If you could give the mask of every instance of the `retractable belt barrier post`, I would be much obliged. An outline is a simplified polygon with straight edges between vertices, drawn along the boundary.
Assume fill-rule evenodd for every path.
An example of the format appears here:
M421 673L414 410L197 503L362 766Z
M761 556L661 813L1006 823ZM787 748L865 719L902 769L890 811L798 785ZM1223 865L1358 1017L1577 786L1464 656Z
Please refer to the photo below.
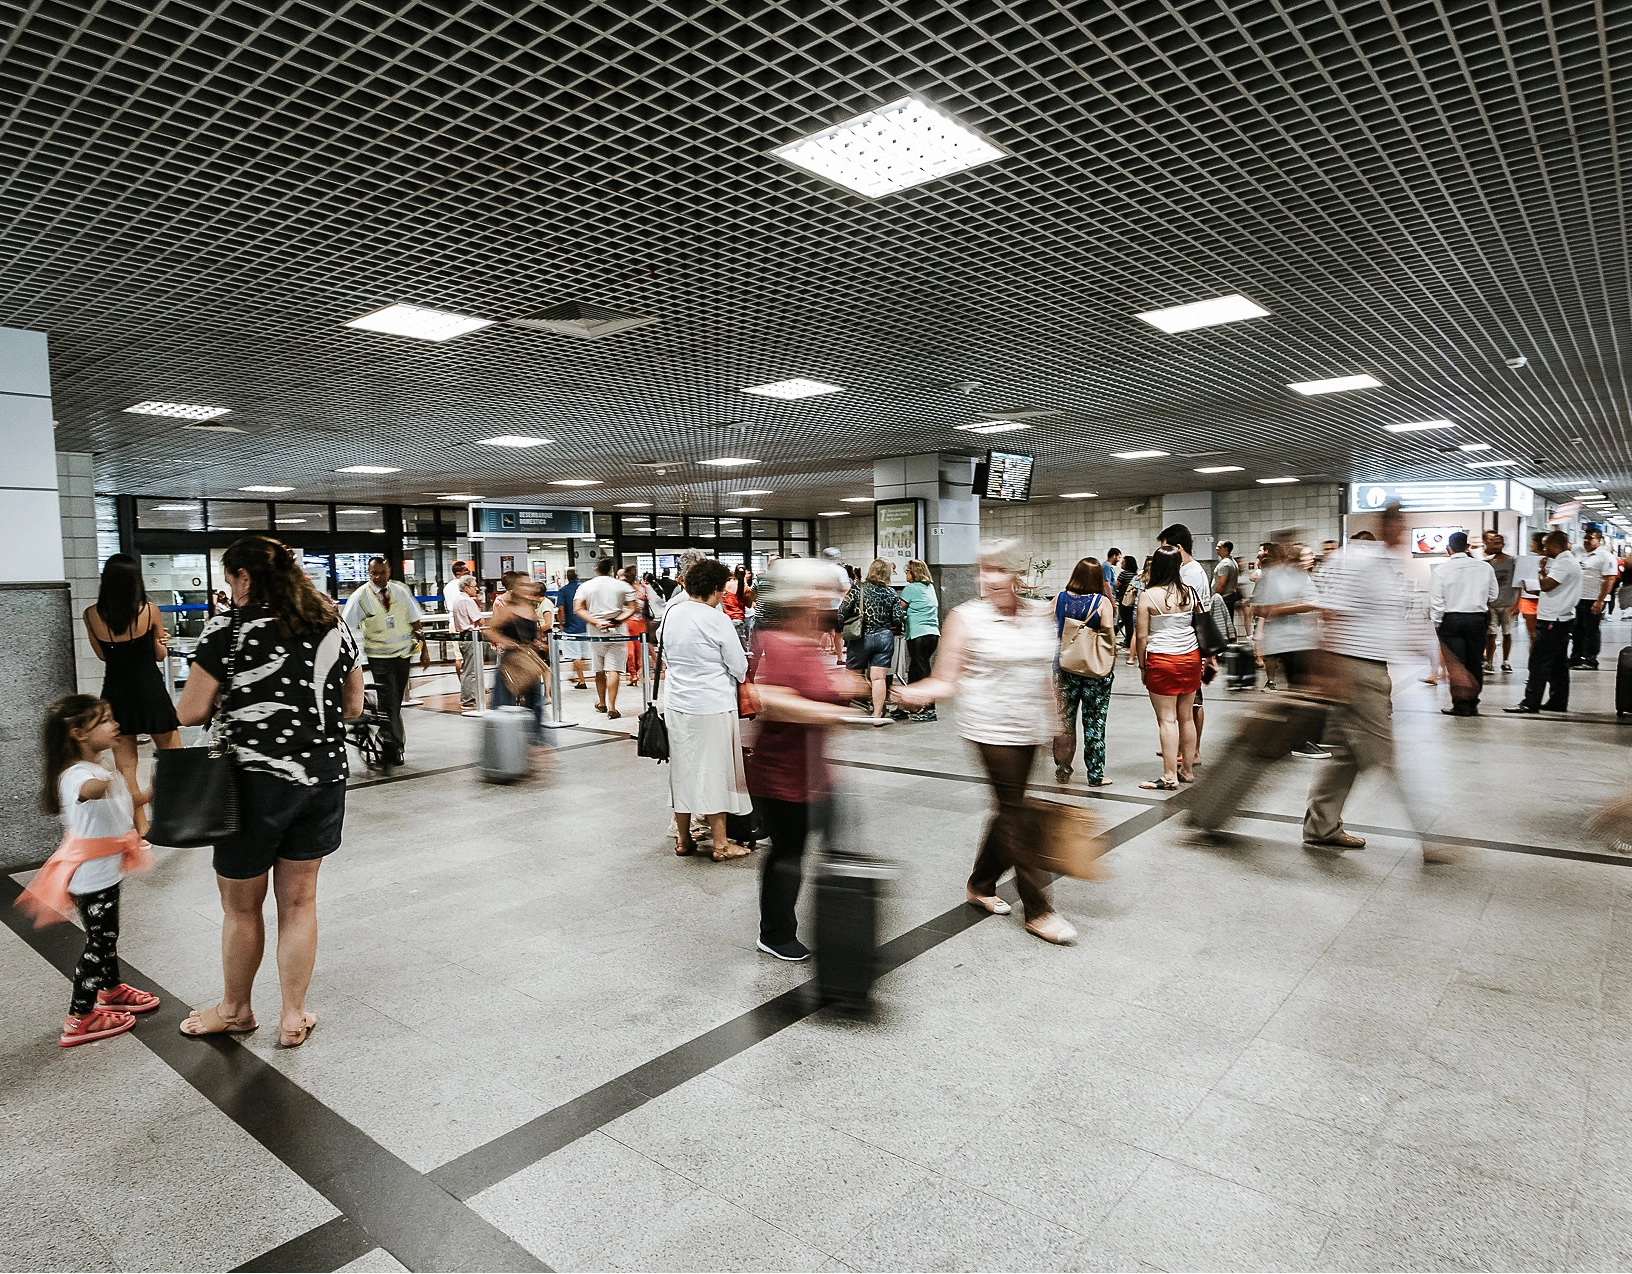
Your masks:
M474 659L477 672L478 691L477 698L477 705L471 715L484 715L487 710L487 690L485 670L485 655L480 626L470 629L470 647L466 657Z
M561 633L559 629L551 628L548 634L548 662L551 684L551 707L550 718L544 723L551 728L561 728L571 724L564 721L562 712L563 690L564 686L561 676L561 656L560 651Z

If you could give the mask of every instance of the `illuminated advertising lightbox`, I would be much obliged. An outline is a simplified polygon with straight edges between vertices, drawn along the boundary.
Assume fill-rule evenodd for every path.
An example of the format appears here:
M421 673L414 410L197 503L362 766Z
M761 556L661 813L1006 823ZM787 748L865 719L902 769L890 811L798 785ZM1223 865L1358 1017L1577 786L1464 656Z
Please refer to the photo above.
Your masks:
M1381 513L1389 503L1398 502L1404 512L1461 511L1498 511L1508 507L1508 482L1504 480L1452 480L1400 483L1353 483L1350 488L1349 513L1354 514Z

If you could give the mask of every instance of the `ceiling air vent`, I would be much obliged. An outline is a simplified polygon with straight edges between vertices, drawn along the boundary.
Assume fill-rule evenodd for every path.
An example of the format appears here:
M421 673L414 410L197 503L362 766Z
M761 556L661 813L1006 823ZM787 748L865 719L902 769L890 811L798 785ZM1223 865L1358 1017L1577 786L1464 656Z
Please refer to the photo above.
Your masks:
M625 314L577 302L568 302L545 309L531 315L508 320L510 325L568 335L587 340L594 340L657 322L656 317Z

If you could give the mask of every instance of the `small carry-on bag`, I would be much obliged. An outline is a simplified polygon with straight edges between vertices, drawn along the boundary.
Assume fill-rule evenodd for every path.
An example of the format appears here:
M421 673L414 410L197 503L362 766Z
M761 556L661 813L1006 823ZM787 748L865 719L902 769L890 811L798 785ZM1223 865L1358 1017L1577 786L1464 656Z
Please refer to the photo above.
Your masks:
M1615 711L1618 719L1628 713L1632 713L1632 646L1626 646L1617 655L1617 664L1615 690Z
M237 766L229 735L226 711L237 659L238 609L233 608L227 643L227 675L218 690L209 740L205 746L156 750L147 838L151 844L182 848L210 846L239 830Z
M1225 653L1226 688L1230 691L1250 690L1256 688L1257 682L1256 649L1250 641L1235 641L1230 644Z
M865 856L825 852L815 879L816 894L814 955L818 993L824 1002L834 1002L851 1011L864 1010L870 1003L872 986L879 973L878 927L880 903L891 871L885 864Z
M504 706L484 714L479 770L481 778L487 783L508 784L527 778L531 772L531 758L530 747L533 730L531 710L516 706Z

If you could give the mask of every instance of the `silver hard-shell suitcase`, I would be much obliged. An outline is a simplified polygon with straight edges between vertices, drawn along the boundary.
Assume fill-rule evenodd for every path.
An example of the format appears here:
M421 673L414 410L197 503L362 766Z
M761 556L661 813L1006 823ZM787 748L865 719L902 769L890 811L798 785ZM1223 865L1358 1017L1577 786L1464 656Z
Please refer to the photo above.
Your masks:
M531 710L515 706L503 706L484 713L479 769L482 780L491 783L511 783L527 778L531 772L530 744L534 727Z

